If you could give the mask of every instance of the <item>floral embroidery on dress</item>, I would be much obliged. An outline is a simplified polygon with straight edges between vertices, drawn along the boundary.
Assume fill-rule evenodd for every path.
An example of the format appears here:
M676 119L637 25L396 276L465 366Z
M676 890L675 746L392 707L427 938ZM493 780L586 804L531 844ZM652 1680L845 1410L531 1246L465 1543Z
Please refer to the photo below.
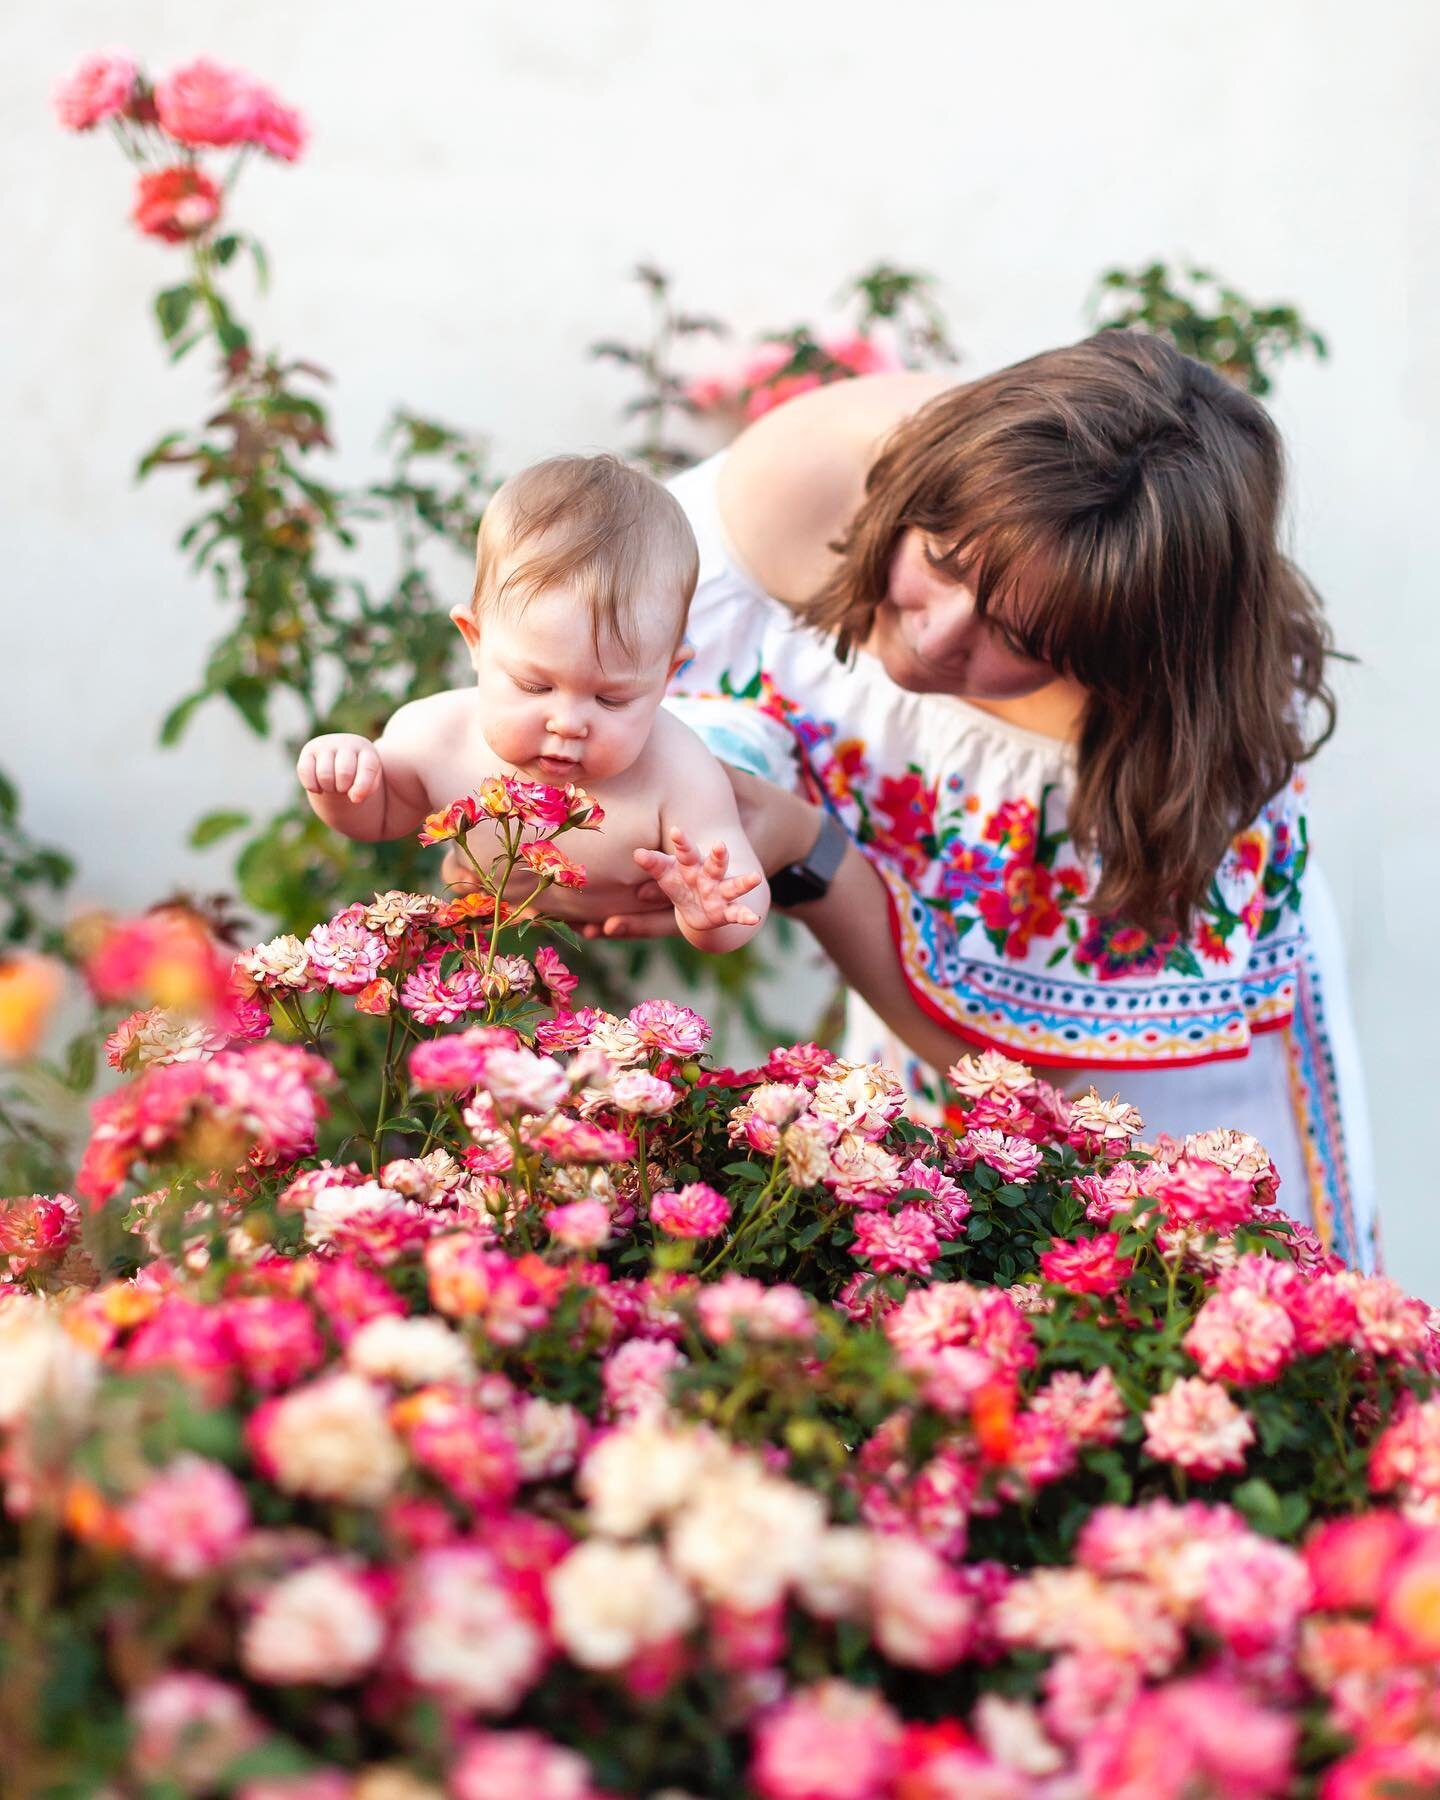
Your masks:
M805 666L806 684L832 704L849 702L843 727L825 718L776 673L797 636L791 631L740 683L728 667L719 673L718 690L783 726L793 737L804 778L814 798L836 813L879 870L891 897L892 926L916 999L962 1035L1043 1061L1077 1064L1183 1064L1245 1054L1251 1032L1284 1024L1292 1016L1300 938L1298 914L1306 847L1300 780L1274 799L1254 825L1237 835L1188 932L1154 936L1125 919L1091 913L1087 901L1099 878L1095 858L1078 853L1066 824L1068 788L1062 746L1054 745L1035 792L1013 791L1006 757L969 754L930 772L919 759L887 767L882 746L863 735L869 683L854 679L835 690L825 664Z

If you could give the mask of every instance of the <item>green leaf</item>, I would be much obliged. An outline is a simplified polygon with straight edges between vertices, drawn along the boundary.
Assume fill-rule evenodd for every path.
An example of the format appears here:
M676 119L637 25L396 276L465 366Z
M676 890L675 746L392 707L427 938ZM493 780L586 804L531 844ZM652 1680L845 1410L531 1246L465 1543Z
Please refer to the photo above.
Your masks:
M240 240L238 235L232 233L217 238L212 245L212 251L217 262L222 266L228 265L239 246Z
M159 743L165 747L171 747L179 741L188 725L191 715L200 704L211 696L211 690L207 688L187 696L171 709L162 722L159 735Z
M71 1040L66 1050L64 1070L66 1084L75 1091L82 1092L89 1088L94 1079L97 1059L95 1038L87 1033L82 1033Z
M192 307L197 296L197 290L189 282L163 290L156 295L154 305L158 322L163 336L168 343L172 343L184 330Z
M223 691L258 736L267 736L269 728L267 705L268 694L266 684L253 676L237 676L224 683Z
M230 810L218 810L202 816L191 829L188 842L192 848L204 848L250 823L250 815L245 812Z
M227 314L216 321L216 334L223 351L228 355L248 347L248 334Z

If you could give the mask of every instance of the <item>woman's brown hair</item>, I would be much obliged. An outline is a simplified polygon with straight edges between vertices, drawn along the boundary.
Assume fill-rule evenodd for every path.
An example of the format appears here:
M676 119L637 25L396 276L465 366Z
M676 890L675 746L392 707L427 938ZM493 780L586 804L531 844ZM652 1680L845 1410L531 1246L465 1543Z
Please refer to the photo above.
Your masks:
M865 498L836 550L842 561L828 584L797 610L815 626L835 633L842 658L868 635L901 533L912 527L946 549L933 566L974 588L978 612L1003 627L1012 646L1078 681L1087 691L1069 825L1078 844L1097 853L1102 875L1089 905L1158 932L1187 927L1233 839L1333 731L1336 710L1323 667L1332 644L1316 595L1278 547L1284 466L1278 431L1258 403L1159 338L1116 330L1027 360L937 397L893 431L867 475Z

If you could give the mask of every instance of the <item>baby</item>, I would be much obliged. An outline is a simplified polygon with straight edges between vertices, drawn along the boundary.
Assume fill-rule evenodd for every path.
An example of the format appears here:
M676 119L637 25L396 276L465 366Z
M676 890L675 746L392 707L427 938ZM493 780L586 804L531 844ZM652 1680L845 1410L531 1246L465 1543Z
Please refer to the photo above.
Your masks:
M673 904L679 931L697 949L734 950L757 930L768 908L768 890L758 869L723 768L694 732L660 706L668 681L683 660L681 641L699 570L696 543L681 507L659 483L610 456L565 456L539 463L505 483L490 502L479 530L473 598L450 613L467 646L477 684L406 704L394 714L376 743L354 734L326 734L305 744L296 769L315 813L336 831L365 842L417 832L426 816L496 774L514 774L556 786L581 785L599 800L606 814L601 831L566 837L565 850L587 868L584 890L549 889L544 906L562 916L591 921L636 910L635 889L648 877ZM489 848L478 828L470 844L483 865Z

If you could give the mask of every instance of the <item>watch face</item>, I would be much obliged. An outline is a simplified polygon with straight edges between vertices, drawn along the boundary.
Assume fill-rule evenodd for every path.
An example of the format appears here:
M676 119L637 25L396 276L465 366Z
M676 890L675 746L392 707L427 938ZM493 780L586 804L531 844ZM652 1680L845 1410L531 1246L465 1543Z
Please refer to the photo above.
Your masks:
M822 898L828 890L828 882L804 865L791 865L776 873L769 882L772 902L783 909Z

